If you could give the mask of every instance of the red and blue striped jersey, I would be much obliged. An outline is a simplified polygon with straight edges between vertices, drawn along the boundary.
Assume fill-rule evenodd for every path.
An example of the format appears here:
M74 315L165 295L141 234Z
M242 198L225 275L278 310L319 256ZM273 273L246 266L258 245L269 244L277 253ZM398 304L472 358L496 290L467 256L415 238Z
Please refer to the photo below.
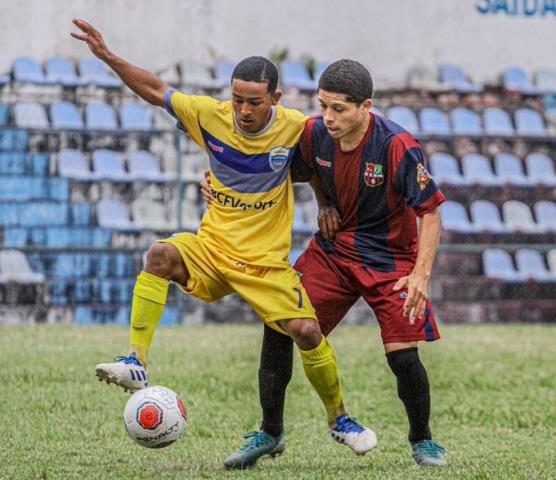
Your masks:
M413 136L392 121L369 112L370 123L367 131L359 145L351 151L343 153L338 142L329 135L321 116L314 116L308 120L298 146L292 166L292 174L295 180L308 181L316 175L330 199L341 215L342 221L334 241L326 241L318 231L315 237L324 250L378 271L387 272L412 269L416 259L418 244L417 217L432 211L444 201L445 197L427 171L421 148Z

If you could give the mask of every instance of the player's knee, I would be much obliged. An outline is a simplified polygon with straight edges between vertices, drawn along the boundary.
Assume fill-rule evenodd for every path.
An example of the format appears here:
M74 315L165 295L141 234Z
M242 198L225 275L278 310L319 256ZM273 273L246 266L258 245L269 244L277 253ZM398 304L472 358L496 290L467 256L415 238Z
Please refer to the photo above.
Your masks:
M180 259L178 250L173 245L165 243L153 243L147 253L145 271L164 278L167 278L171 276Z
M406 375L416 368L418 368L422 366L419 356L417 347L411 347L388 352L386 355L388 363L393 373L398 377Z
M298 346L299 347L304 350L310 350L318 347L322 339L322 334L316 321L308 319L299 320L291 321L289 331L290 335Z

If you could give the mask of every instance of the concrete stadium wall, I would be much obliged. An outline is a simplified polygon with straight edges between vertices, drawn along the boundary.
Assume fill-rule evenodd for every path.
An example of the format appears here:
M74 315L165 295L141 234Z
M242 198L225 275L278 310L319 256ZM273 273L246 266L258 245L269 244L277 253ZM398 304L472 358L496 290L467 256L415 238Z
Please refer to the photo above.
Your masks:
M289 47L291 59L306 53L322 60L333 60L344 56L358 59L370 67L375 77L401 81L410 66L420 63L432 67L445 62L459 63L477 80L488 80L508 66L519 65L532 72L541 66L556 69L554 49L556 42L556 0L346 0L342 2L333 0L168 0L0 0L0 71L7 70L16 55L29 55L41 60L57 54L77 58L89 54L85 47L70 37L72 16L88 19L102 31L109 46L122 56L149 69L158 69L187 57L211 60L217 56L234 60L253 54L267 54L275 47Z

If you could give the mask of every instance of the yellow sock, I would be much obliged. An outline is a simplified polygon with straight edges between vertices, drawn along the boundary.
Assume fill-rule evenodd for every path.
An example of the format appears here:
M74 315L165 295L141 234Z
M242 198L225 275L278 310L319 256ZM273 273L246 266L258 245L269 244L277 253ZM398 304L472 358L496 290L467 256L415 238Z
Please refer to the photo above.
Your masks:
M135 352L138 358L145 367L148 360L148 353L154 334L157 325L164 311L169 283L169 281L143 271L137 276L132 303L130 326L130 353Z
M317 392L323 403L326 409L329 426L334 426L337 416L345 414L343 403L343 397L337 369L335 357L332 349L324 336L318 347L312 350L306 351L299 349L305 373L307 377Z

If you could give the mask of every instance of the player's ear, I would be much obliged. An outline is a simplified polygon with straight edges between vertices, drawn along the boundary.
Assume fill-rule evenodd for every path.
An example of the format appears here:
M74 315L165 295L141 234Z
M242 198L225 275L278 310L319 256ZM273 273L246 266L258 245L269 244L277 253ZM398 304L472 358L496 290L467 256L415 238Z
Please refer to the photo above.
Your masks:
M276 105L279 101L282 95L282 92L279 90L278 90L273 94L272 99L272 105Z
M371 99L367 99L363 101L362 106L365 111L367 111L371 108L373 103Z

